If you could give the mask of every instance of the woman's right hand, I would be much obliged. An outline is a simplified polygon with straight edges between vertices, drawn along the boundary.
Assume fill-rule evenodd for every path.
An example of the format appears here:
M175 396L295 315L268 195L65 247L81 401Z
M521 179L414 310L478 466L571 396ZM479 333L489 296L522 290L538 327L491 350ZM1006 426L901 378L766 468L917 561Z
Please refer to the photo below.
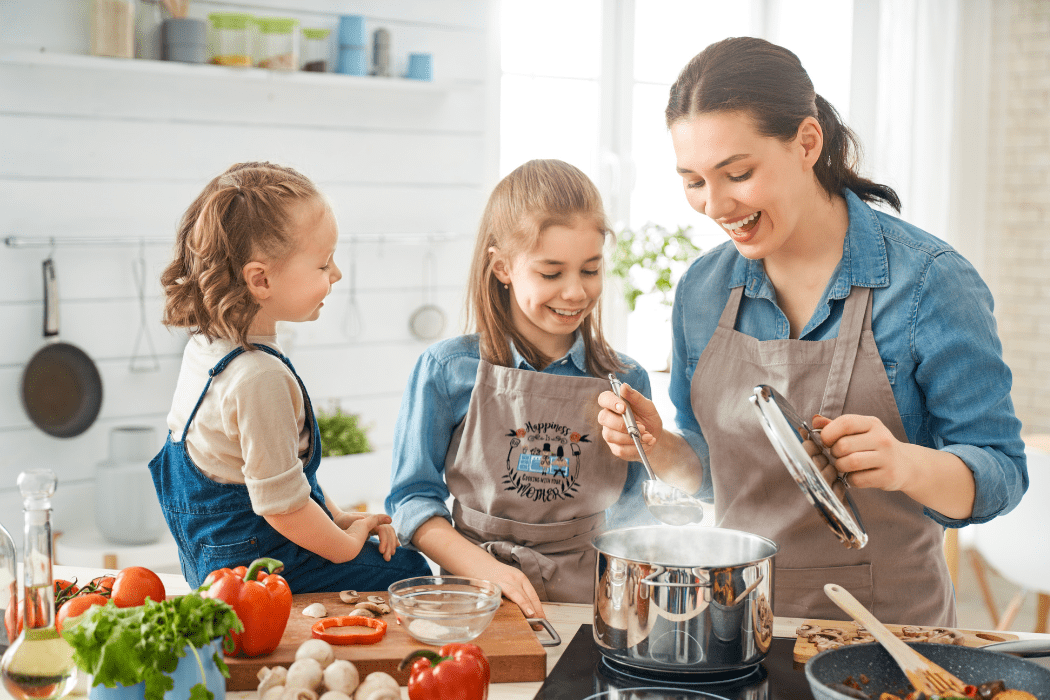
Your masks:
M598 402L602 408L597 418L602 427L602 436L616 457L629 461L639 461L640 457L626 426L624 415L626 409L625 401L630 404L646 452L649 456L663 432L661 418L653 402L627 384L622 384L619 398L613 391L604 391L599 395Z

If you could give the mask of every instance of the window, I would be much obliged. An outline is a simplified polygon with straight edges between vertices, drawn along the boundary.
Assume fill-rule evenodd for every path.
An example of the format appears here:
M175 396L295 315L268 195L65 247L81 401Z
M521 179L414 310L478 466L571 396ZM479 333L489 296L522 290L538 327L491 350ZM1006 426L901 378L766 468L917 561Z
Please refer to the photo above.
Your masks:
M502 49L501 176L531 158L560 158L578 166L598 184L615 227L638 227L650 221L668 228L691 225L697 244L706 250L727 240L720 227L687 206L663 115L670 86L688 60L709 44L729 36L763 36L796 52L818 90L848 120L853 3L840 0L770 0L728 3L721 0L545 0L529 3L502 1ZM608 313L606 319L610 341L650 370L665 370L671 346L670 311L655 294L639 299L635 312Z

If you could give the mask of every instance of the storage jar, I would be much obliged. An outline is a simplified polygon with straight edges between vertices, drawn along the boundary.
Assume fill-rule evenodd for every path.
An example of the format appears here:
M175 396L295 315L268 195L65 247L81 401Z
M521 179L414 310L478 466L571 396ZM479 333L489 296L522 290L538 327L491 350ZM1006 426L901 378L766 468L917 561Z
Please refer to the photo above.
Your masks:
M221 12L208 14L211 27L210 43L211 47L211 63L220 65L235 66L252 66L251 40L251 31L252 15L243 13L229 13Z
M299 66L298 20L289 18L269 17L260 17L255 20L258 32L257 37L256 66L276 70L297 70Z
M302 70L314 72L326 72L329 58L329 37L331 29L303 28L302 33L303 38L302 47Z

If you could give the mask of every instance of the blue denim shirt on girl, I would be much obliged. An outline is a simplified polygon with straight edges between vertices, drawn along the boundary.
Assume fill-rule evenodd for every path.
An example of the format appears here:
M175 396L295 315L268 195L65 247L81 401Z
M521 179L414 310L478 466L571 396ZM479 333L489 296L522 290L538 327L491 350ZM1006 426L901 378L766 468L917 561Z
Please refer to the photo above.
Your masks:
M419 526L435 515L451 520L451 515L445 503L450 495L443 476L446 456L453 432L466 415L474 386L480 359L478 336L474 334L443 340L431 346L420 356L409 378L396 427L390 492L385 505L400 540L407 544ZM641 495L641 482L645 477L641 462L631 462L627 481L617 504L606 511L606 529L638 524L659 524L648 512ZM586 363L586 353L582 335L577 331L574 343L566 355L550 363L542 372L549 374L590 378ZM619 354L620 361L629 369L619 375L620 380L649 397L651 393L648 373L626 355ZM515 369L536 371L511 344Z
M375 542L367 541L356 558L344 563L334 563L288 540L254 512L247 487L243 484L218 483L204 475L191 460L185 445L185 437L214 377L245 351L239 347L225 356L209 372L209 378L182 432L183 440L174 443L169 432L165 445L149 466L166 521L178 545L182 572L191 588L198 588L209 573L220 568L247 565L259 557L271 557L284 563L283 575L294 593L350 590L385 590L391 583L407 578L432 574L429 566L418 552L399 547L389 562L385 561ZM310 497L330 516L316 474L321 460L321 438L308 393L287 357L266 346L257 344L256 348L282 360L298 381L306 406L307 419L312 426L309 454L302 468L310 486Z
M850 219L841 260L812 316L798 337L802 340L821 340L837 337L844 301L853 285L873 288L873 331L907 436L912 443L956 454L972 471L977 485L972 517L965 520L952 520L926 508L927 516L951 528L987 521L1016 507L1028 485L1024 446L1010 396L1011 372L1002 359L1002 347L996 330L991 293L972 265L948 244L914 226L870 207L849 190L844 192ZM703 494L710 498L710 477L707 445L690 405L690 387L695 366L715 329L732 288L744 286L736 330L763 341L789 338L789 321L776 302L776 294L760 260L749 260L740 255L729 241L700 256L689 268L677 285L672 321L674 337L670 396L677 409L676 423L705 466Z

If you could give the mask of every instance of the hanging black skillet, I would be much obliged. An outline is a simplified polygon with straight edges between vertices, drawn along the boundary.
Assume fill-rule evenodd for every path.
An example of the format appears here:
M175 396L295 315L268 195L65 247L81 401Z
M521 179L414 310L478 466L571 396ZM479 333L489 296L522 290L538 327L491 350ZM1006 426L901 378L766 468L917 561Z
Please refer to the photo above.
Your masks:
M57 284L54 263L49 257L43 263L44 291L44 338L47 343L35 353L26 366L22 376L21 396L24 409L33 423L44 432L55 437L66 438L78 436L88 429L98 416L102 401L102 381L96 365L84 351L74 345L58 340L58 307Z

